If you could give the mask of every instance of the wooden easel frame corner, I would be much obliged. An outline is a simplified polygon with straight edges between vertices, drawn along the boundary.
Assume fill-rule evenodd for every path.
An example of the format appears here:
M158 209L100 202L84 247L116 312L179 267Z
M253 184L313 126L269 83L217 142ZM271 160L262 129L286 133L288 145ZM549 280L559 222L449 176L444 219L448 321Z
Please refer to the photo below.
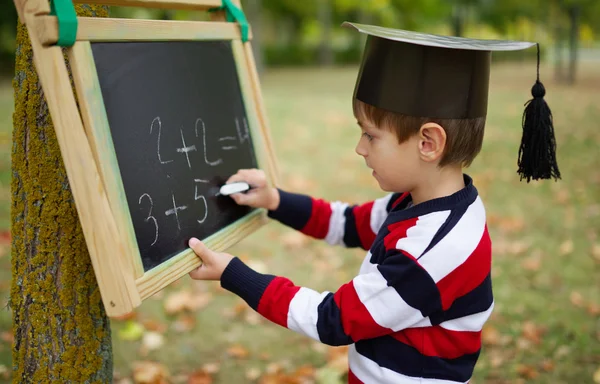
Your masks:
M20 20L27 28L32 45L34 61L54 125L58 141L106 312L111 317L121 316L132 311L147 298L200 265L200 261L189 248L154 269L144 272L120 178L92 54L91 43L97 41L230 40L251 131L260 168L264 169L272 186L277 186L279 173L251 45L251 32L244 43L238 24L227 22L223 11L211 12L211 21L173 21L77 17L78 25L75 43L66 49L71 67L76 93L73 92L62 48L57 45L59 30L57 17L50 14L49 0L14 0ZM225 250L253 232L267 222L266 211L260 209L204 240L208 246L217 251ZM74 0L78 3L193 10L207 10L222 6L221 0ZM235 5L241 9L240 0L232 0Z

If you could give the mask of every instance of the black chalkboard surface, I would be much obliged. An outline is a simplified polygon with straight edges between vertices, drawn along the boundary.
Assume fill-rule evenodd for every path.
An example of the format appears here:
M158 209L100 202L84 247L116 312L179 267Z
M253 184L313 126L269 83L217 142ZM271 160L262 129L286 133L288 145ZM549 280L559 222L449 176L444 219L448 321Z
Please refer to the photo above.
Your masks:
M258 167L230 41L203 41L171 42L135 42L91 43L92 50L120 173L143 264L146 271L159 265L187 248L187 242L190 237L205 238L252 212L250 208L237 206L230 197L215 197L216 190L238 169Z

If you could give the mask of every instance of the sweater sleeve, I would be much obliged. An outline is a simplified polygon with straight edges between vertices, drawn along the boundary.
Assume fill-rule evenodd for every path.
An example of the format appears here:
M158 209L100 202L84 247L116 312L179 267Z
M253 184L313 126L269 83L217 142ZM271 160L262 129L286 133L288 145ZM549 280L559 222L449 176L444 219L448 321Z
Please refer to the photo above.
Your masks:
M360 247L366 250L370 248L380 227L383 223L390 210L393 193L379 199L359 205L350 205L340 201L330 202L301 194L292 193L280 190L280 205L276 210L268 212L270 217L313 238L322 239L332 245L339 245L347 247Z
M399 251L388 254L383 264L373 265L371 271L359 275L349 282L341 286L335 293L327 292L318 292L308 288L297 286L287 278L270 275L261 274L251 269L238 258L234 258L223 273L221 284L224 288L240 296L255 310L270 321L329 345L347 345L361 340L387 335L412 326L424 320L430 312L437 309L440 298L436 284L426 271L411 257Z

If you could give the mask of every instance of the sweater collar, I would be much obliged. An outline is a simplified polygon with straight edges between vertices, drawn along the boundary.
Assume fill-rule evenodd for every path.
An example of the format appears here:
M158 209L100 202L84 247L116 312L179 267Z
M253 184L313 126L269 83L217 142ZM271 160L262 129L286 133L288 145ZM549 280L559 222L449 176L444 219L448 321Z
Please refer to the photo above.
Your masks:
M450 195L429 200L419 204L402 209L407 204L400 204L390 212L389 216L393 218L394 221L404 220L424 215L435 212L451 210L462 205L469 205L478 197L478 192L474 185L471 177L463 173L465 187L458 191ZM409 194L405 199L411 200L411 195Z

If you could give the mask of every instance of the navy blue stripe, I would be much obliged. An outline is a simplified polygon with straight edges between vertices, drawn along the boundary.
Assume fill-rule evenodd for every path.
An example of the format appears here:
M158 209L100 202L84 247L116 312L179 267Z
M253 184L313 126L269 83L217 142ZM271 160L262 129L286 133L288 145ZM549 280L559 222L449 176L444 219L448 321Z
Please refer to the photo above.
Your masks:
M419 377L462 382L468 381L472 376L474 368L480 353L467 354L454 359L448 359L437 357L426 356L421 354L414 348L397 340L390 336L384 336L382 337L360 341L355 344L357 352L381 366L403 375L414 377Z
M435 282L427 272L413 259L407 256L401 251L393 249L386 252L385 258L382 264L377 266L382 275L387 281L388 285L393 287L408 305L420 311L424 318L435 312L441 311L442 307L442 303L440 294Z
M425 250L417 259L419 259L424 255L452 230L463 216L467 210L476 199L477 195L470 195L468 200L465 201L452 210L450 214L444 223L440 227Z
M317 329L320 341L325 344L334 346L347 345L355 342L344 332L342 324L341 312L335 301L332 293L329 293L322 302L318 305L318 314Z
M255 310L257 310L259 302L265 290L276 276L270 275L262 274L255 271L242 262L239 258L235 257L228 265L225 269L221 277L221 286L225 289L237 295L247 302L247 304Z
M358 247L362 246L358 232L356 227L356 223L353 208L356 206L350 206L345 209L344 215L345 217L345 223L343 240L344 244L348 247Z
M311 216L312 210L312 198L306 195L291 193L278 189L280 196L280 202L279 206L276 210L268 212L268 216L288 226L297 230L301 230L308 222Z
M483 312L489 309L493 302L493 296L491 274L489 274L480 285L465 295L460 297L453 302L452 306L445 311L441 311L430 316L431 325L437 325L445 321L459 318Z

